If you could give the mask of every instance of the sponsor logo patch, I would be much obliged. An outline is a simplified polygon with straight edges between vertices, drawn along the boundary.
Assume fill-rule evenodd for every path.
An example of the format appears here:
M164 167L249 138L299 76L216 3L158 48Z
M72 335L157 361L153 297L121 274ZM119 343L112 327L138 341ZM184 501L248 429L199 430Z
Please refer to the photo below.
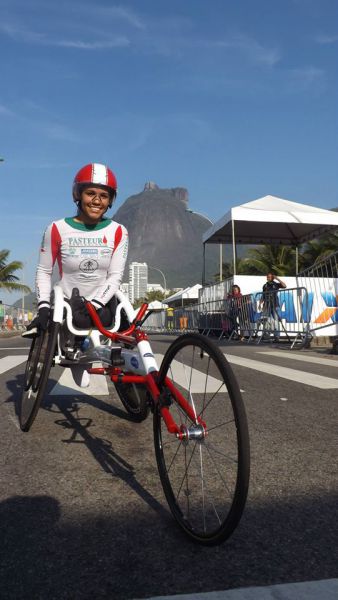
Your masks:
M84 273L92 273L97 270L98 266L98 262L96 260L92 259L86 259L82 261L79 266L80 270Z
M152 353L148 352L149 353L146 353L142 356L146 357L150 357L154 358L154 355Z
M139 363L136 357L132 356L130 360L131 365L135 368L138 368L139 367Z
M98 253L98 249L92 248L84 248L82 249L81 250L81 255L97 255Z
M69 237L69 245L75 247L104 247L107 243L107 238L104 236L103 238L99 238L79 237Z

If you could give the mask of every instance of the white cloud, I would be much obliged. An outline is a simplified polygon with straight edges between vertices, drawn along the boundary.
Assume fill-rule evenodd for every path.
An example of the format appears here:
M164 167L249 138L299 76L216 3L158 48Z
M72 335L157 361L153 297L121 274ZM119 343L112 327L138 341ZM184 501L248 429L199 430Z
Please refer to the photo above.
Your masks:
M43 124L41 128L44 133L50 138L57 141L80 142L81 140L79 136L74 133L71 129L66 126L62 124L56 123L52 123L48 124Z
M315 40L317 43L325 45L330 44L336 43L338 40L338 34L327 34L321 33L323 34L318 34L315 36Z
M15 115L15 113L11 110L2 104L0 104L0 116L7 116L14 117Z
M146 28L145 23L141 19L134 11L129 8L120 6L114 6L106 7L95 5L94 10L96 14L100 14L109 17L127 22L130 25L138 29L142 30Z
M286 91L294 93L305 92L311 91L319 95L325 88L326 83L325 76L325 71L313 66L306 66L298 68L286 70Z
M130 43L127 37L123 36L112 37L107 35L99 39L95 40L68 39L60 39L54 38L44 33L34 31L7 23L0 23L0 31L2 31L12 39L18 42L32 43L38 45L71 48L83 50L96 50L123 47L127 47Z
M324 74L323 70L316 67L310 66L305 66L307 67L302 67L289 70L290 75L296 79L297 79L303 83L311 84L317 81L322 78Z
M105 41L102 40L98 41L92 41L92 42L77 40L63 40L57 41L57 40L50 42L49 46L50 45L67 48L72 48L86 50L96 50L113 48L122 47L126 47L130 45L130 41L125 37L121 36L114 39L108 39Z
M220 48L234 48L244 52L251 61L269 66L274 66L281 58L281 53L279 49L265 47L256 40L244 34L240 33L240 34L233 35L223 40L214 41L207 44L211 47Z

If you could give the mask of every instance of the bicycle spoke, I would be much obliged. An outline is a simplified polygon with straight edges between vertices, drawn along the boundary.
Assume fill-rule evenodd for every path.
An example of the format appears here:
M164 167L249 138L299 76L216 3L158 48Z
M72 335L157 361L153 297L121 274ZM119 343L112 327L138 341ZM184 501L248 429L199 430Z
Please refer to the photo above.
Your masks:
M192 451L189 461L188 465L186 466L185 473L181 482L178 493L177 494L177 498L178 500L184 481L187 476L187 472L190 465L196 449L197 444L195 442L195 445Z
M219 392L223 385L225 385L224 381L223 381L218 389L213 395L211 399L209 399L209 400L205 406L204 409L205 412L206 409L210 404L215 397ZM196 416L201 416L201 412Z
M200 414L202 417L203 418L204 413L205 409L205 405L206 393L208 377L209 373L210 361L210 355L208 358L208 362L207 369L205 385L203 399L203 405L202 410Z
M222 524L221 520L214 503L210 491L209 493L208 487L204 481L204 484L205 488L208 493L208 496L212 505L214 511L220 525Z
M168 474L174 461L182 445L182 441L180 441L177 449L172 459L168 469L167 468L167 472Z
M234 422L236 420L232 419L227 421L226 421L220 424L214 426L210 428L208 428L208 432L209 432L216 429L224 426Z
M197 417L196 412L192 395L191 390L191 384L193 368L192 367L194 360L195 346L193 346L193 350L192 363L190 370L190 379L188 382L188 378L187 371L184 359L183 354L181 354L181 363L183 370L187 386L188 395L190 399L190 402L194 411L195 416L195 420Z
M203 466L202 449L201 444L199 444L200 456L200 463L201 479L202 499L203 516L203 520L204 532L206 531L206 525L205 510L204 491L204 481L203 470Z
M226 454L220 451L221 450L216 450L216 448L211 444L209 440L207 442L205 439L205 445L211 450L217 454L218 454L222 456L230 462L236 464L238 464L238 461L230 457Z
M218 467L214 459L211 454L209 449L208 446L205 446L214 465L216 470L224 485L230 496L230 498L233 494L229 489L229 488L222 475L220 472Z

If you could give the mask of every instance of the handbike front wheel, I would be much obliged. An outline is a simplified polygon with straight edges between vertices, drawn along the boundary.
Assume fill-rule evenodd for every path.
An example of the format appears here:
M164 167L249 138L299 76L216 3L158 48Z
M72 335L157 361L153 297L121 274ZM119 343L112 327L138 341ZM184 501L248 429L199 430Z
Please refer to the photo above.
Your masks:
M45 393L50 371L53 361L59 328L59 324L52 322L47 331L43 332L40 336L33 339L30 350L26 366L24 386L21 398L19 412L19 417L20 427L22 431L28 431L34 421Z
M140 423L146 419L150 411L150 405L149 394L144 385L125 383L115 383L115 388L122 403L132 420Z
M239 522L243 512L247 496L249 481L249 437L245 411L238 384L230 366L218 347L211 341L198 334L185 334L176 339L166 352L159 373L159 386L163 393L164 402L168 405L171 414L183 434L180 439L169 433L157 405L154 414L154 440L157 463L164 492L173 516L186 534L196 542L207 545L219 544L230 536ZM178 403L179 394L192 407L195 418L191 420ZM168 379L172 382L177 393L168 387ZM204 425L197 425L199 416Z

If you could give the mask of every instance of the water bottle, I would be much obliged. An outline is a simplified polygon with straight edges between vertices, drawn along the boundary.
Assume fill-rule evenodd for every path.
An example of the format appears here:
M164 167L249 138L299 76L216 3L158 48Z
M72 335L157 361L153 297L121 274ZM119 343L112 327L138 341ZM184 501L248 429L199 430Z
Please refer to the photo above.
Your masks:
M84 352L88 350L90 345L90 339L89 337L85 337L81 344L81 351Z

